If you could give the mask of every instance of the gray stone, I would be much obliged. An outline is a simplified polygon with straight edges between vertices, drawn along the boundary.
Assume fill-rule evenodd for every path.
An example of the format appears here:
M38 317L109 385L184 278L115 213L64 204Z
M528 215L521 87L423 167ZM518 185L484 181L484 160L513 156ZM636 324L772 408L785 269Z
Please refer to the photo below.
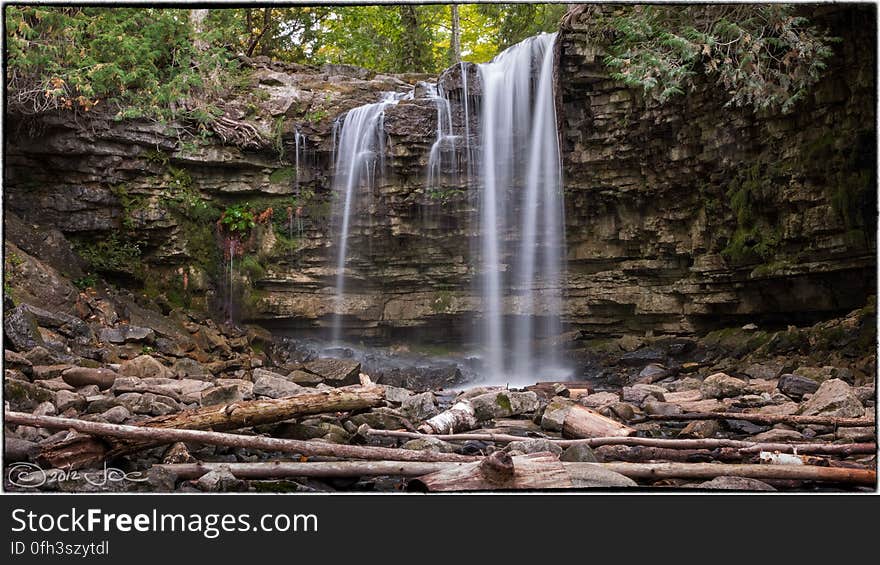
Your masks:
M175 377L173 373L156 359L149 355L141 355L130 360L123 362L119 370L119 375L142 378L170 378Z
M152 329L136 326L124 325L120 325L114 328L105 328L100 331L100 340L106 342L118 344L137 342L144 342L150 344L154 343L156 338L155 333Z
M575 488L608 488L637 487L637 483L628 477L605 468L600 465L579 465L577 466L568 466L566 469L569 473L572 479L572 483Z
M756 442L773 443L783 443L804 441L803 435L799 432L795 430L774 428L758 434L752 437L751 440Z
M40 451L39 445L35 442L13 436L6 433L4 444L4 462L33 461Z
M514 415L523 414L534 412L539 409L539 402L536 393L529 391L523 392L503 391L483 394L469 399L477 419L481 421L507 417Z
M67 356L49 350L42 346L38 346L27 352L24 356L31 365L56 365L65 361Z
M810 377L796 374L785 374L780 377L777 386L778 390L787 396L796 400L801 399L804 395L814 393L819 387L819 383Z
M404 449L420 451L425 451L443 453L454 453L458 451L458 448L454 444L429 436L423 438L413 439L406 442L401 446Z
M643 368L638 375L638 382L649 384L663 379L669 376L669 371L662 365L652 363Z
M434 394L430 392L425 392L410 396L404 399L401 405L401 409L409 418L413 422L421 422L434 416L439 412Z
M704 482L693 486L696 488L718 490L758 491L776 491L775 488L760 480L750 478L727 476L713 478L712 480Z
M414 393L406 389L392 386L385 386L385 397L386 401L401 404Z
M29 309L24 304L4 313L4 336L8 343L16 350L20 352L26 352L36 347L45 345L44 341L40 333L36 319Z
M54 402L55 397L55 393L42 387L36 385L25 381L5 379L4 386L4 402L8 402L10 407L13 411L30 412L40 404L44 402Z
M37 365L32 367L32 375L35 380L41 380L52 379L60 377L63 372L72 366L65 364L59 364L57 365Z
M540 425L544 430L562 432L565 416L568 411L574 404L572 401L558 397L554 397L545 409L542 416Z
M612 405L620 401L620 397L618 394L610 392L600 392L584 396L578 399L578 403L586 407L596 409Z
M74 409L78 412L84 411L87 405L86 398L79 394L63 390L59 390L56 394L55 404L56 408L59 413L63 412L70 408Z
M374 429L398 429L405 427L403 422L408 420L402 412L389 408L383 407L379 407L368 412L352 416L349 420L358 427L365 424Z
M862 417L866 411L850 386L845 382L839 379L832 379L823 382L815 393L805 402L801 405L799 413L803 415L821 415L848 418L855 418Z
M236 478L227 466L219 466L219 467L207 473L196 481L196 486L201 490L207 492L243 492L248 490L247 482Z
M574 444L565 449L559 459L566 462L599 462L592 448L585 444Z
M703 398L716 398L733 397L748 393L750 390L747 382L741 379L736 378L723 373L716 373L707 377L704 380L700 388Z
M184 378L198 380L210 380L213 376L208 370L197 361L193 359L184 357L176 359L170 370L179 378Z
M665 354L661 350L648 347L639 349L635 351L624 353L620 358L620 363L623 365L636 367L639 366L645 366L649 364L657 364L662 363L665 359Z
M300 370L294 370L287 375L287 378L300 385L314 385L322 382L324 378L319 375Z
M244 400L244 397L239 387L233 384L229 385L217 386L207 389L201 392L200 403L201 406L208 406L220 404L228 404Z
M646 401L650 399L656 400L661 402L665 401L664 393L667 391L661 387L653 385L640 383L630 387L623 387L622 392L622 401L629 402L637 405L641 405Z
M667 416L681 414L682 410L679 405L672 403L653 401L646 401L643 407L645 413L652 415Z
M545 452L549 452L559 457L563 453L563 449L558 444L547 439L525 439L521 441L509 442L505 449L507 451L516 451L524 454L528 454Z
M273 398L280 398L294 395L309 391L309 389L301 386L280 376L265 371L254 380L253 393L256 396L263 396Z
M101 417L109 423L117 424L121 424L131 417L131 413L124 406L118 405L120 406L115 406L101 413Z
M341 386L359 384L360 363L354 360L325 358L315 360L310 362L305 365L305 371L322 377L322 382L334 386Z

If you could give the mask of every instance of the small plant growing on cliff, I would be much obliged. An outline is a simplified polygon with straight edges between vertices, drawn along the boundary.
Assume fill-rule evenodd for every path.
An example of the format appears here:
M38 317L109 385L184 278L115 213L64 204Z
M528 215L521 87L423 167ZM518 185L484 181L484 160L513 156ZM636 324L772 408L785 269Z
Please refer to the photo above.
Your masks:
M256 226L256 217L252 209L246 203L228 207L223 213L220 220L220 224L225 227L226 230L232 234L244 235Z

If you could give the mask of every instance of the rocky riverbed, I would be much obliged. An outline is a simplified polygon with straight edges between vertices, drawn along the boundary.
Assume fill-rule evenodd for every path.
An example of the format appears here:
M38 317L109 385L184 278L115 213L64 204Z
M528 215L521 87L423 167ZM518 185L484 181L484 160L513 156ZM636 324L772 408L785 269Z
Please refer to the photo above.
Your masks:
M208 316L102 283L81 291L54 266L70 250L59 244L41 260L10 241L6 243L7 275L12 286L4 304L4 399L6 412L148 428L162 419L218 408L230 411L257 401L277 402L327 391L379 394L378 399L365 408L290 415L272 422L226 430L245 436L305 441L309 445L359 446L462 456L461 461L435 461L410 469L350 468L361 459L190 442L167 442L91 464L61 477L48 472L47 457L83 434L58 426L5 424L6 487L15 490L38 488L47 490L266 491L402 490L425 484L429 490L448 490L448 481L422 477L446 473L445 466L507 457L523 474L535 465L562 465L574 478L563 484L527 484L510 488L667 487L755 490L871 489L862 481L729 476L717 469L696 478L672 469L647 475L644 465L715 463L732 469L756 464L864 471L876 470L876 310L873 303L846 316L805 327L763 328L750 325L713 332L701 337L623 337L593 341L575 331L562 338L575 373L572 381L556 382L535 374L535 385L519 389L479 386L478 374L464 362L436 361L391 347L383 353L324 348L317 342L277 336L255 325L219 324ZM346 464L329 475L294 467L284 476L252 470L267 462ZM110 468L139 480L97 481L87 478ZM464 420L443 424L445 416L466 408ZM608 434L589 432L597 421ZM197 472L180 464L205 463ZM52 230L43 230L43 241L53 238ZM248 476L240 466L255 465Z

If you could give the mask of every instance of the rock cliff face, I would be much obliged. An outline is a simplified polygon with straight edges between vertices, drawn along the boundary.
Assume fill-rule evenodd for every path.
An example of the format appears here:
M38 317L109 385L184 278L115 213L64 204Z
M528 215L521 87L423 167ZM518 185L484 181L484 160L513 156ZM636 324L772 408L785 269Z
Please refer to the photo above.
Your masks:
M5 208L22 220L59 229L87 257L104 261L127 284L221 308L228 275L213 221L226 206L247 202L259 212L271 207L270 220L257 226L247 259L233 265L241 317L283 329L319 329L330 321L335 268L333 197L330 187L334 120L356 105L377 101L382 92L414 90L415 96L387 109L386 170L369 199L362 199L352 230L345 308L348 330L361 336L456 342L467 336L480 306L474 283L475 205L462 176L446 170L439 189L425 189L426 164L437 126L437 108L414 76L378 76L350 67L305 68L252 60L252 84L225 104L227 118L254 126L264 141L245 148L157 124L70 116L8 117ZM810 322L862 306L875 285L875 36L869 7L822 7L818 16L842 38L826 76L811 95L788 115L756 115L752 110L725 108L721 91L707 81L695 92L660 106L609 78L601 63L601 47L588 41L586 16L573 20L559 36L558 107L566 197L567 279L563 317L572 327L592 336L649 332L687 334L745 320L771 324ZM439 79L451 98L455 131L463 130L462 70L471 84L470 111L480 102L475 68L452 68ZM68 261L58 266L76 278L81 267ZM195 196L208 202L208 211L190 206ZM467 151L458 151L462 169L467 168Z

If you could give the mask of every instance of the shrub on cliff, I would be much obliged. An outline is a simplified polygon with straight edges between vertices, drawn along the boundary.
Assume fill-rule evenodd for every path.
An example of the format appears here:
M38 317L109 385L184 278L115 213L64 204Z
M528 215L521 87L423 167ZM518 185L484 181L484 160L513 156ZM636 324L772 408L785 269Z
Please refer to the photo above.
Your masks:
M753 107L757 109L779 108L785 113L820 79L832 51L830 44L836 40L812 25L807 18L797 15L794 6L781 4L741 4L737 5L637 5L610 12L607 8L598 7L590 13L590 33L606 46L607 55L603 62L612 72L610 76L631 86L642 88L662 102L677 94L682 94L691 84L691 78L701 71L714 79L729 95L728 105Z

